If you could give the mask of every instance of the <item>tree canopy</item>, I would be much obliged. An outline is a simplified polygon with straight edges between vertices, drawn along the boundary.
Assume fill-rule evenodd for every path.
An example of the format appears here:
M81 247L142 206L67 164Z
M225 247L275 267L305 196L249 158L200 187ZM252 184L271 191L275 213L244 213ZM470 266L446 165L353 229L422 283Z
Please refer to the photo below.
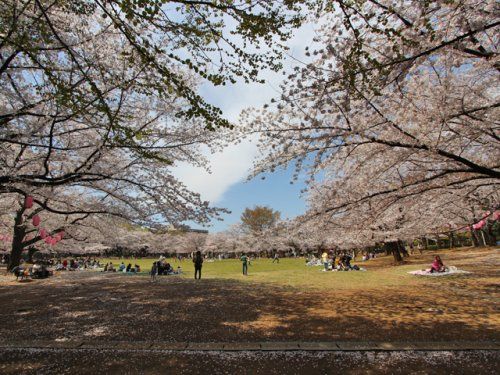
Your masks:
M282 94L261 110L248 110L244 116L245 124L239 136L259 134L262 158L256 161L254 174L295 164L295 179L302 170L308 173L310 211L301 221L310 219L356 238L372 241L425 234L437 227L452 226L455 230L481 220L477 213L464 221L452 216L451 211L491 211L498 207L498 186L500 178L500 145L498 131L499 103L498 92L498 30L500 26L496 1L366 1L333 1L314 21L319 27L307 61L299 62L282 86Z
M304 19L301 1L249 1L83 0L41 0L29 1L7 0L0 3L0 193L4 199L13 199L12 215L21 215L18 231L28 218L23 208L24 196L33 196L36 206L52 214L75 215L72 220L93 215L112 215L143 225L190 220L205 224L222 212L203 201L197 193L188 190L172 173L172 167L182 162L201 167L207 166L202 151L219 149L220 142L214 130L219 127L231 127L218 108L206 102L198 92L201 84L221 85L241 79L247 82L260 81L259 72L264 69L279 70L285 42ZM19 231L12 242L18 253L26 242Z
M241 216L241 221L243 228L252 233L258 235L271 228L275 225L280 218L280 212L276 211L269 207L258 205L252 208L246 208Z

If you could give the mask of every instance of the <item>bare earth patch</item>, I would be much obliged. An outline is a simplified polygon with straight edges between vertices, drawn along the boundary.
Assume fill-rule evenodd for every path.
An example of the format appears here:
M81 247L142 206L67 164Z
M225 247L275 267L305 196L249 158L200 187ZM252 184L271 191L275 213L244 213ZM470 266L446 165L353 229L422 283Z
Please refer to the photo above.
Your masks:
M197 281L186 278L163 278L152 284L148 277L86 272L69 272L59 274L51 279L20 283L9 280L0 282L0 297L3 302L1 311L0 340L79 340L92 339L105 341L230 342L284 341L498 341L500 338L498 249L467 251L446 254L458 267L467 267L473 274L430 279L404 278L401 286L390 286L358 288L326 288L307 289L260 282L245 282L229 279L206 279ZM370 272L393 272L394 268L386 258L370 263ZM178 361L187 365L194 361L193 357L172 354L165 357L171 359L167 367ZM25 354L11 352L14 363ZM421 263L424 257L412 257L409 262ZM216 360L216 356L207 355L208 361ZM36 373L36 361L31 364ZM489 358L499 359L493 354Z

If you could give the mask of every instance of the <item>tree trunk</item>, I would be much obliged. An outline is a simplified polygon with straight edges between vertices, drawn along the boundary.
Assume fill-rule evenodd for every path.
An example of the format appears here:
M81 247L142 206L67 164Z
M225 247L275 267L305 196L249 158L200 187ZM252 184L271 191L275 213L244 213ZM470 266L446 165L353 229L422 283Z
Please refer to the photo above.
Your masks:
M472 225L469 226L471 237L473 244L474 247L478 247L480 246L478 237L477 236L476 232L473 228Z
M23 249L23 241L25 234L25 228L23 224L23 219L24 207L21 207L16 213L15 221L14 225L12 245L11 252L10 260L8 266L8 270L12 270L14 267L19 266Z
M400 252L403 256L404 257L409 257L410 255L406 249L405 245L404 245L403 241L398 241L398 244Z
M484 246L487 246L487 243L485 238L484 231L482 230L478 231L481 233L482 241Z
M420 243L419 250L421 256L423 254L423 250L427 250L426 242L426 238L425 237L421 237L420 240L420 242L419 245Z
M489 222L488 221L485 232L486 236L487 244L490 246L496 246L496 237L493 231L493 224Z
M393 255L395 262L399 263L403 261L402 254L401 256L399 241L392 241L390 242L386 242L384 245L386 252L386 253L390 253Z
M33 256L36 251L37 253L37 249L34 247L29 247L28 250L28 261L29 263L33 263Z

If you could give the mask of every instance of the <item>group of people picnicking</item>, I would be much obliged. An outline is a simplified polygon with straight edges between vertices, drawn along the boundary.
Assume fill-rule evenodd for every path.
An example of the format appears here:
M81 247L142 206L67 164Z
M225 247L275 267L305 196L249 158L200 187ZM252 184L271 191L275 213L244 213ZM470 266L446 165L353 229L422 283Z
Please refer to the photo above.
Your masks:
M50 260L50 266L57 271L68 271L102 268L102 272L119 272L131 274L136 274L141 272L141 267L137 264L130 263L127 265L122 261L117 267L111 262L106 263L103 268L98 259L89 257L85 258L65 259ZM323 265L323 271L334 271L365 270L352 262L354 255L347 252L324 251L319 259L315 258L314 255L307 258L306 265ZM175 269L162 255L159 260L153 263L150 273L152 280L155 280L157 275L178 275L182 273L180 265ZM42 277L48 277L52 272L44 265L35 263L32 267L26 267L22 264L14 270L14 275L21 278L29 276ZM201 272L205 257L198 251L192 255L192 260L194 267L194 275L195 279L201 279ZM444 272L448 269L444 265L439 255L436 255L430 269L425 271L432 273L437 272ZM251 263L251 258L243 252L240 258L242 266L242 271L243 275L248 275L248 269ZM362 261L366 261L378 257L374 251L363 253L362 257ZM272 263L279 263L279 254L276 252L272 257Z
M23 280L29 278L36 278L40 279L50 277L53 273L53 271L49 269L46 265L40 263L36 263L29 267L24 262L14 268L12 271L18 281L19 279Z
M88 258L77 258L68 260L66 259L57 259L55 263L54 262L54 267L56 271L71 271L91 269L96 269L102 267L98 259L94 258L86 257Z
M346 252L341 252L338 254L332 251L329 253L326 251L324 251L321 256L321 259L324 267L324 271L346 271L353 270L358 271L362 269L359 266L351 264L353 257L352 255Z
M376 254L374 251L369 251L371 252L367 252L363 253L362 258L362 262L367 261L371 259L375 259L377 255Z
M108 262L110 263L106 263L103 269L103 272L112 272L133 273L139 273L141 270L140 266L136 264L133 267L131 263L129 263L126 267L124 262L122 262L116 269L112 262Z
M151 280L155 281L157 276L160 275L178 275L182 274L182 269L179 265L175 270L172 266L162 255L159 260L154 262L153 261L152 267L150 272Z

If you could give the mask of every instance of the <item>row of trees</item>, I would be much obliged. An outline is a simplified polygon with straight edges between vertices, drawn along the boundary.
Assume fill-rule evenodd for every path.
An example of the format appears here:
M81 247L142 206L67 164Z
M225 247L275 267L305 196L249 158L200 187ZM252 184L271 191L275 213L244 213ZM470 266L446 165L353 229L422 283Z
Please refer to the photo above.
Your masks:
M229 141L258 136L263 157L255 162L254 175L294 164L297 176L303 171L308 174L309 211L282 231L289 240L314 242L326 236L346 247L379 242L392 242L469 228L475 242L494 243L494 216L499 204L500 153L499 118L498 6L495 0L422 1L417 0L251 1L75 0L8 0L0 3L0 170L1 222L11 231L12 268L18 261L22 249L40 242L40 232L29 223L35 213L51 231L65 230L68 238L84 240L123 221L152 229L161 224L192 220L204 224L219 216L224 210L212 207L174 177L171 169L181 161L206 168L203 150L219 150ZM198 93L201 84L223 85L237 80L258 81L261 68L280 70L286 39L305 21L318 25L317 35L308 53L308 61L299 61L282 86L282 94L263 109L244 112L241 125L232 130L219 109L206 102ZM270 241L266 227L256 223L263 231L228 236L249 241ZM27 212L23 203L26 196L34 197L35 207ZM481 230L475 228L487 215Z
M299 1L215 1L45 0L7 0L0 3L0 194L2 223L12 234L10 268L18 264L22 250L43 240L36 229L28 226L35 211L54 229L64 228L69 238L80 239L90 236L90 228L106 224L109 217L152 228L161 223L179 223L189 219L205 225L225 210L212 207L173 176L172 169L179 162L207 168L202 152L217 150L221 147L216 129L232 127L218 108L205 101L198 92L200 84L223 85L239 79L248 82L261 80L259 73L262 68L279 70L286 40L304 20L303 12L308 6ZM34 197L35 209L28 213L23 204L26 196ZM107 231L113 231L113 224L108 224Z
M246 126L240 128L239 136L259 136L262 158L256 161L253 175L295 165L296 179L301 171L308 174L309 211L297 221L309 223L304 227L326 233L345 246L398 241L443 232L470 230L476 244L483 240L490 245L495 243L493 214L499 207L498 187L500 179L499 97L497 88L499 84L498 36L500 21L497 2L476 0L446 1L332 1L323 13L312 15L312 22L320 25L313 48L309 50L310 61L299 62L282 86L282 95L263 109L245 111L243 118ZM481 221L486 213L491 214L480 233L471 226ZM396 260L401 255L395 250Z

